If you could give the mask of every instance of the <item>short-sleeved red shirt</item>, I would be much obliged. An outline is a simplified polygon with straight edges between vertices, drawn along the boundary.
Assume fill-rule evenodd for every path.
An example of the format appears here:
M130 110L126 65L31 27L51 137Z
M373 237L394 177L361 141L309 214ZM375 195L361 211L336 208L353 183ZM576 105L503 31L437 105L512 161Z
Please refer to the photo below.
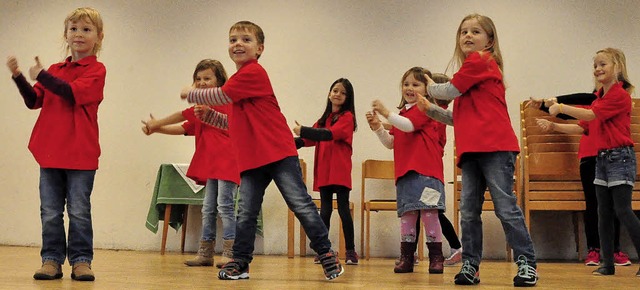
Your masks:
M194 107L191 107L181 112L187 121L181 125L185 130L185 134L195 136L195 151L186 175L198 183L202 185L206 184L207 179L225 180L239 184L240 178L237 163L237 153L229 136L228 131L205 124L195 116ZM231 117L231 104L213 108L219 112L227 115L230 120Z
M70 56L63 62L51 65L47 71L51 75L69 83L71 87L75 105L48 90L41 83L37 83L33 86L37 96L36 109L41 108L39 116L34 126L28 147L41 168L56 168L82 170L96 170L98 166L98 160L101 152L99 142L98 107L103 99L103 91L105 83L106 69L102 63L98 62L96 56L89 56L72 63Z
M415 105L408 109L404 108L400 111L399 115L408 118L414 126L414 132L404 132L394 127L389 131L394 137L394 155L395 173L396 181L410 171L415 171L422 175L432 177L437 179L444 183L443 162L444 147L446 142L446 125L432 119L418 109Z
M611 87L607 93L603 95L602 89L596 93L597 99L591 104L591 109L597 118L590 121L581 121L580 125L585 129L586 133L592 136L597 150L610 149L626 146L633 146L630 129L631 125L631 117L632 101L628 92L624 90L621 83L617 83Z
M352 167L352 147L354 127L354 117L351 112L345 111L337 117L336 123L332 124L332 120L337 114L331 113L327 119L324 127L331 131L333 139L328 141L312 141L304 138L305 146L315 146L314 167L314 182L313 187L314 191L319 191L319 187L331 185L340 185L352 189L352 183L351 175ZM313 127L318 128L317 122Z
M286 120L280 109L268 76L264 68L255 60L246 62L222 87L222 91L233 101L233 112L229 127L230 134L238 153L238 163L240 172L260 167L283 159L290 156L298 156L292 133L289 128Z
M516 152L520 151L517 138L512 127L505 97L505 88L503 83L502 74L496 62L489 53L480 54L479 52L473 52L465 60L460 69L453 77L451 83L463 94L454 100L453 118L454 122L454 132L457 157L459 161L461 155L468 152L492 152L505 151Z

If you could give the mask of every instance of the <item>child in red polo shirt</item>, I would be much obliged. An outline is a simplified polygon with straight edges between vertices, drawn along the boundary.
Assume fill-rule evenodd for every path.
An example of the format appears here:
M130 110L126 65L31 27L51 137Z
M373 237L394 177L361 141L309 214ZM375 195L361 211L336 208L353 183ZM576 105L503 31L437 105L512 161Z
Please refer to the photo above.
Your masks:
M234 207L234 202L239 182L239 175L235 151L228 133L226 122L213 126L204 123L196 117L196 112L207 111L209 107L202 105L197 105L158 120L152 117L143 123L142 131L146 134L159 133L173 135L184 135L195 136L195 151L186 175L201 185L206 185L202 209L202 233L197 256L193 259L184 262L188 266L212 266L214 262L213 256L215 247L217 216L220 212L223 229L223 251L222 256L226 259L216 264L219 268L232 258L232 249L235 238L236 219ZM210 88L224 85L227 79L227 75L221 63L217 60L205 59L198 63L193 75L193 85L197 88ZM231 112L231 104L223 106L218 106L215 111L226 115L229 120ZM184 121L182 125L172 125Z
M62 62L52 65L45 71L37 56L35 65L29 69L30 78L37 82L33 87L22 74L15 56L8 57L7 65L27 107L34 110L41 109L32 132L29 148L40 167L40 192L42 231L41 268L34 273L34 279L39 280L61 279L63 275L61 266L67 257L72 267L71 279L83 281L93 281L95 277L91 267L93 256L93 236L90 199L100 154L97 117L98 107L103 99L106 70L103 64L97 61L96 54L100 51L104 35L102 19L98 11L92 8L77 8L65 18L64 36L67 52L71 54ZM64 213L65 203L68 211L69 225L68 240L65 234Z
M516 156L519 151L519 145L511 124L506 105L505 90L502 73L503 64L495 25L489 17L472 13L462 20L456 34L457 39L453 62L459 66L451 81L443 84L436 84L429 77L428 95L436 99L454 99L453 115L442 115L448 124L454 124L454 131L457 159L462 172L461 213L462 243L463 249L462 254L463 266L454 279L455 284L472 285L480 283L479 268L482 257L482 225L481 216L484 191L488 188L494 204L496 215L502 223L508 242L512 247L517 258L518 273L513 280L514 286L535 286L538 280L535 255L531 238L525 224L523 214L513 193L513 180ZM437 109L436 105L429 108Z
M337 278L345 271L331 247L327 229L320 217L303 181L298 157L292 134L280 109L268 76L264 69L257 61L264 49L264 33L258 25L248 21L242 21L235 24L229 29L229 56L236 64L238 71L221 87L202 89L185 88L181 93L181 98L186 98L191 102L217 106L233 103L233 117L229 125L230 134L238 153L238 160L241 179L237 217L236 238L233 248L233 260L223 266L217 277L224 280L249 279L249 264L253 258L257 219L263 200L266 188L271 181L275 182L288 206L300 221L311 241L310 246L320 257L326 279L331 280ZM215 124L221 117L210 112L202 116L206 123Z
M637 251L640 255L640 221L633 211L631 205L631 198L636 175L636 157L631 136L631 120L630 116L633 105L630 94L634 89L627 75L625 55L620 49L607 48L597 52L594 58L594 69L593 74L600 88L596 93L596 98L588 109L580 108L558 103L549 107L549 113L553 115L564 114L580 120L579 126L574 124L556 124L538 121L539 126L567 133L572 132L591 135L597 150L595 177L594 181L598 203L598 212L599 216L598 227L600 238L602 264L597 270L593 271L594 275L615 275L613 239L614 235L613 219L615 215L625 226ZM640 269L635 275L640 276Z
M438 216L438 210L445 210L444 178L442 157L444 153L443 149L446 141L446 125L429 118L415 106L419 94L423 96L426 92L427 79L424 74L431 74L428 70L418 67L413 67L404 74L401 80L402 95L398 113L392 113L378 100L373 101L372 112L367 112L367 119L372 129L385 147L394 150L394 158L397 194L397 212L401 222L401 253L400 262L394 267L394 272L399 273L413 272L417 235L415 227L417 221L420 217L424 223L429 253L429 273L439 274L443 273L442 232ZM379 114L386 118L393 126L388 133L377 120L375 115Z
M315 146L314 169L314 182L313 189L320 192L321 202L320 215L325 225L329 230L331 216L333 208L333 194L335 191L339 215L341 219L346 246L346 255L345 264L350 265L357 265L359 257L355 250L353 218L350 213L349 204L349 195L352 184L351 176L352 164L352 148L353 134L357 127L355 116L354 93L353 86L347 78L340 78L331 85L327 100L327 104L324 112L320 119L311 127L302 126L298 124L293 129L294 133L301 138L295 138L297 149L306 146ZM316 256L314 262L319 263L320 256Z

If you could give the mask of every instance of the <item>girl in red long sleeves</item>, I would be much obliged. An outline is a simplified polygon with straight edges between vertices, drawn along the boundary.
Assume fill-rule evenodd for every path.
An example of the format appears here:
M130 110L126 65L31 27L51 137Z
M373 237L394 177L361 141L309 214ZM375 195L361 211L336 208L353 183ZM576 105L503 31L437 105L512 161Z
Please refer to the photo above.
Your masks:
M324 224L329 230L332 211L333 193L336 193L338 210L342 223L346 246L346 264L357 265L359 257L355 250L353 220L350 214L349 205L349 194L352 187L351 175L352 163L352 147L353 133L357 127L355 116L354 95L353 86L347 78L340 78L331 85L324 113L312 127L300 126L297 121L293 131L300 138L296 138L296 147L300 148L304 146L315 146L314 169L314 191L320 191L321 204L320 214ZM318 257L313 261L319 263Z
M90 199L93 187L100 151L97 117L98 107L103 99L106 71L105 65L97 61L97 54L101 49L103 37L103 21L98 11L92 8L78 8L71 12L64 21L64 36L68 57L62 62L54 64L45 70L36 56L36 64L29 69L30 78L37 82L33 87L22 74L15 57L10 56L7 61L7 65L27 107L33 110L41 109L28 146L40 167L40 206L42 226L42 246L41 250L42 266L33 276L35 280L47 280L60 279L63 275L61 266L67 258L72 266L71 279L83 281L93 281L95 277L91 267L93 256L93 234ZM66 204L69 221L68 239L65 233L64 212Z

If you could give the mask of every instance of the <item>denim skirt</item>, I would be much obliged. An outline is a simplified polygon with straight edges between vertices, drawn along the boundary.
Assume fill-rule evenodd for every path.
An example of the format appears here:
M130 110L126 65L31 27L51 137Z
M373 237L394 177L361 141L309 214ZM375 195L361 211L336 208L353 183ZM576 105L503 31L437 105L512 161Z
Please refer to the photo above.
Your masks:
M633 147L628 146L610 149L600 150L596 158L596 172L594 184L607 187L612 187L625 184L627 185L634 186L636 174L636 157Z
M406 212L411 211L427 209L432 209L445 210L445 196L443 183L438 179L431 177L422 175L414 171L411 171L398 179L396 184L397 196L397 213L399 217Z

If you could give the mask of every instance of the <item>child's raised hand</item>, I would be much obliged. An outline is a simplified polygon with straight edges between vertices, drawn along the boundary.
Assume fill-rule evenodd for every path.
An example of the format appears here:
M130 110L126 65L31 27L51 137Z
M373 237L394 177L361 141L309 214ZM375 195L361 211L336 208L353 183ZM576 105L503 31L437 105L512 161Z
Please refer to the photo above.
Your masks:
M561 114L562 104L555 103L549 107L549 114L553 116L557 116L560 112Z
M296 126L293 127L292 130L295 135L299 137L300 136L301 128L302 127L297 121L296 119L295 122Z
M546 119L536 118L536 124L542 129L546 132L552 131L556 124Z
M550 98L544 99L544 103L546 107L551 107L552 105L557 103L557 98L553 97L554 98Z
M194 88L191 86L186 86L181 90L180 97L182 99L187 99L189 92Z
M35 81L40 72L44 69L43 68L42 64L41 64L38 56L36 56L35 59L35 65L29 68L29 75L31 79Z
M157 131L157 122L153 115L151 113L150 115L150 119L146 121L142 120L141 121L144 126L142 126L142 130L145 135L149 135L155 132L156 129Z
M431 102L422 95L418 93L416 93L418 97L417 100L417 108L422 112L426 112L429 108L431 106Z
M389 111L382 103L380 100L374 100L372 103L372 110L377 113L378 113L384 117L386 118L388 117L390 112Z
M529 101L525 107L525 108L529 108L540 109L544 100L545 99L537 99L533 97L531 97L530 96Z
M369 111L367 112L366 113L366 118L370 128L371 128L371 130L375 131L379 129L381 125L381 122L376 112Z
M21 74L21 72L18 65L18 62L15 56L11 56L7 57L7 66L13 77L16 77Z
M197 105L195 106L194 107L194 113L198 119L203 120L208 112L212 110L209 106L205 105Z
M428 74L424 74L425 77L427 81L427 86L434 84L435 84L435 80L434 82L433 80Z

